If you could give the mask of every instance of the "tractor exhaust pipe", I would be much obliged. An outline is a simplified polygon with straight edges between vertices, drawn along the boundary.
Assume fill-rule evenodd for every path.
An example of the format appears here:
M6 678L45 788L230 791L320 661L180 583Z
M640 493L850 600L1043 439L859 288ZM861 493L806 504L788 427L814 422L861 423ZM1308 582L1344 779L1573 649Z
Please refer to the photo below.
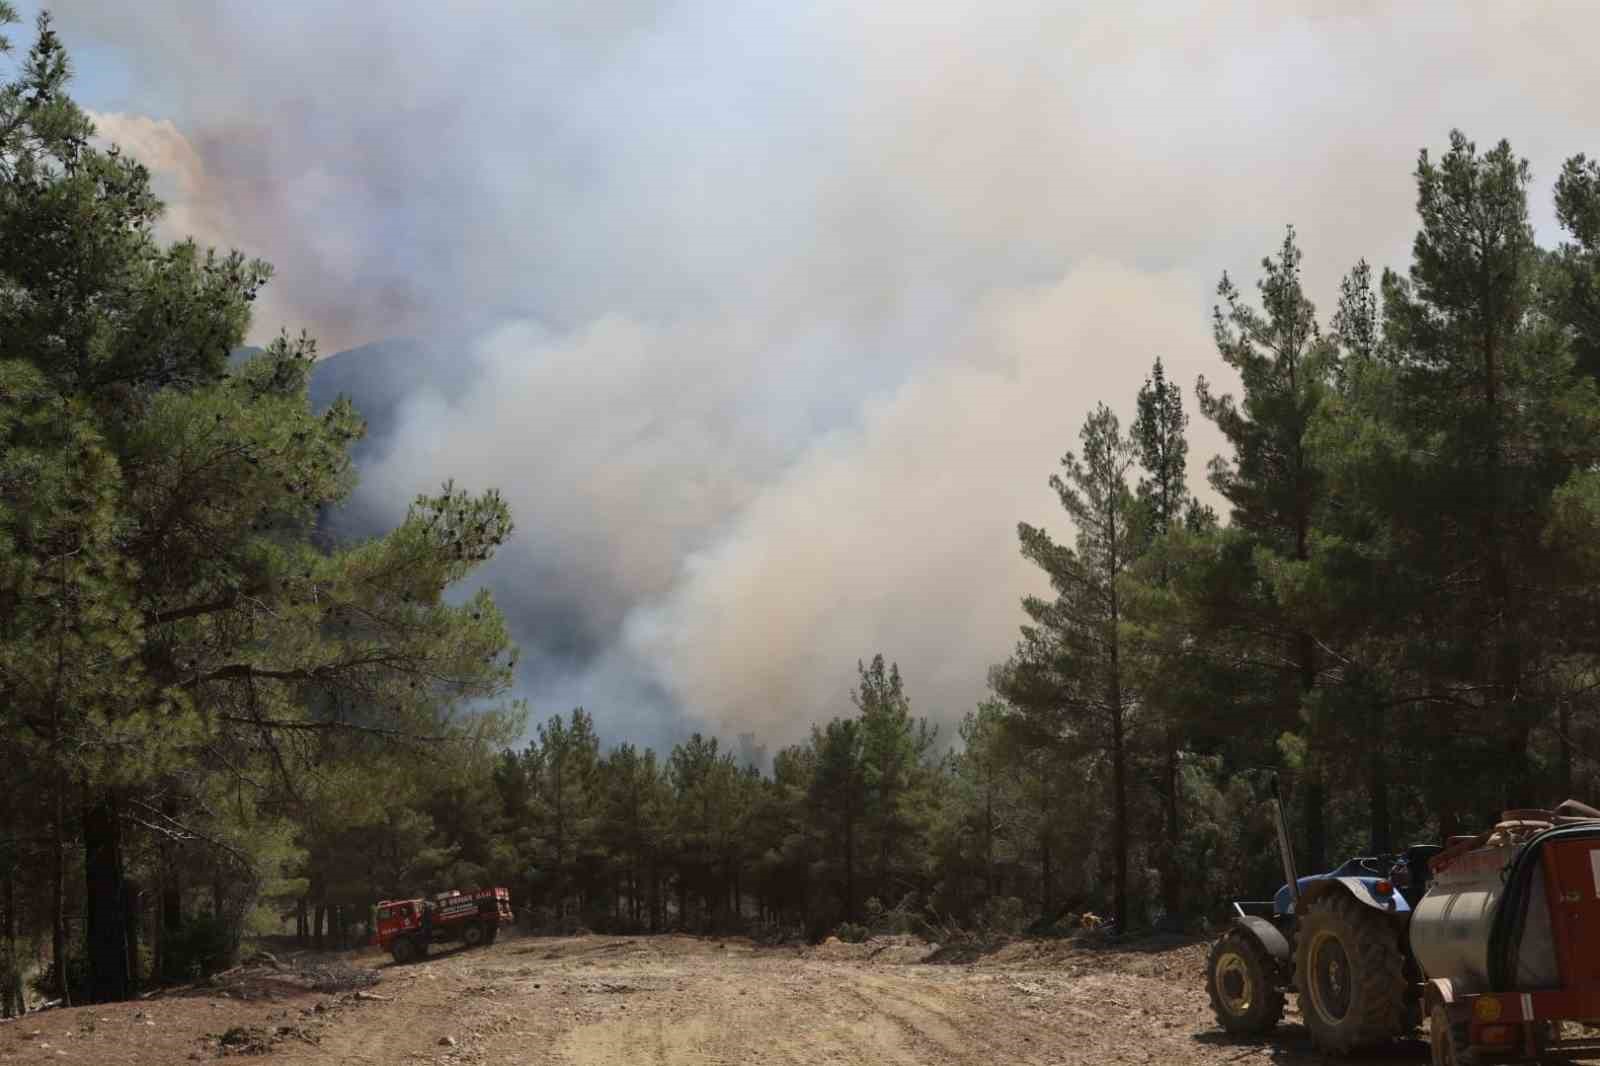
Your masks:
M1278 777L1274 774L1272 781L1273 814L1284 873L1297 914L1300 894L1292 844L1279 788Z

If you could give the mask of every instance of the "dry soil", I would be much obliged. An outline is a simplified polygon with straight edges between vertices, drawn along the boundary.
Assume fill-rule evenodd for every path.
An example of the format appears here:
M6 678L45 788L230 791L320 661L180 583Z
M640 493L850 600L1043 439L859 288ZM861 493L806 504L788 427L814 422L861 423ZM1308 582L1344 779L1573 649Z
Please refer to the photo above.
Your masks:
M1269 1041L1235 1042L1215 1029L1202 987L1203 943L1157 940L1119 949L1060 942L1019 942L985 953L895 939L806 947L761 947L736 939L587 937L505 939L487 948L438 952L424 962L399 967L370 951L342 959L378 970L382 980L361 992L317 993L300 980L260 967L232 974L218 986L199 987L135 1003L44 1011L0 1025L0 1064L81 1063L102 1066L180 1066L186 1062L244 1058L268 1066L319 1064L577 1064L619 1066L785 1063L838 1066L1162 1063L1320 1064L1293 1014ZM1414 1040L1363 1059L1367 1062L1427 1062L1423 1043Z

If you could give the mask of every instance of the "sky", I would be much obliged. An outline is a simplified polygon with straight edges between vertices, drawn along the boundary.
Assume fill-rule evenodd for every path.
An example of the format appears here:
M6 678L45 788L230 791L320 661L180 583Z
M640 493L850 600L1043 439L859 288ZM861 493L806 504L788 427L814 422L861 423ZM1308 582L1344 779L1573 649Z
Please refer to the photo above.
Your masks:
M262 256L279 272L258 308L254 339L308 329L329 353L392 338L419 367L387 433L369 444L358 504L386 523L446 478L507 494L519 532L485 573L525 651L517 688L539 717L584 704L607 739L666 745L693 729L787 744L848 705L857 662L879 652L900 663L916 710L953 729L1016 640L1021 596L1048 587L1016 550L1019 519L1071 536L1047 480L1090 409L1102 400L1130 420L1136 391L1158 356L1192 401L1196 376L1231 386L1210 339L1210 311L1223 270L1248 289L1292 222L1304 247L1307 289L1325 311L1357 258L1404 269L1413 232L1416 152L1442 149L1455 126L1485 146L1505 136L1532 164L1535 227L1554 242L1549 187L1563 157L1600 150L1592 102L1600 98L1600 7L1591 3L1303 2L683 2L572 0L354 3L65 0L52 9L79 71L76 93L105 136L148 163L170 208L164 231ZM1197 488L1221 438L1195 411L1190 477Z

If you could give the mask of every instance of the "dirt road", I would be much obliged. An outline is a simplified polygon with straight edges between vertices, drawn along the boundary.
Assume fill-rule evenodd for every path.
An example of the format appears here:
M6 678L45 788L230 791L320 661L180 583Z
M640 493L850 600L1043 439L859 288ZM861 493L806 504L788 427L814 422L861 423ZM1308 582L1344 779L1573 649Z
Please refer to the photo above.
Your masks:
M953 1066L957 1064L1270 1063L1304 1066L1321 1062L1292 1018L1269 1043L1227 1041L1214 1028L1201 986L1202 945L1150 945L1134 951L1092 950L1056 943L1019 943L980 958L961 958L905 941L783 949L683 937L590 937L510 939L484 949L439 954L422 963L399 968L371 955L365 961L383 971L373 999L279 996L216 1004L150 1001L131 1032L167 1036L146 1058L118 1033L127 1006L46 1012L0 1030L0 1063L90 1061L147 1066L230 1056L234 1049L215 1039L221 1010L230 1024L247 1025L243 1012L259 1012L269 1032L273 1018L299 1018L258 1062L285 1066L418 1064L640 1066L744 1066L756 1063ZM1363 1062L1426 1062L1425 1047L1414 1041ZM71 1016L97 1011L103 1022L87 1034ZM181 1032L195 1010L211 1031Z

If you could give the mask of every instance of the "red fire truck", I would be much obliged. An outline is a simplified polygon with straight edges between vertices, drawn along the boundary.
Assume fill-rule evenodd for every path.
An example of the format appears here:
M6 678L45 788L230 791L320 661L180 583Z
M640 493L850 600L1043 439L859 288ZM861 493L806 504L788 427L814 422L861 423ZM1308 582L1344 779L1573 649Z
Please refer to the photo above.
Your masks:
M459 939L469 947L494 942L501 925L511 925L514 919L508 890L502 886L469 892L447 891L428 899L388 900L378 903L374 942L391 953L397 963L405 963L426 955L431 941Z

